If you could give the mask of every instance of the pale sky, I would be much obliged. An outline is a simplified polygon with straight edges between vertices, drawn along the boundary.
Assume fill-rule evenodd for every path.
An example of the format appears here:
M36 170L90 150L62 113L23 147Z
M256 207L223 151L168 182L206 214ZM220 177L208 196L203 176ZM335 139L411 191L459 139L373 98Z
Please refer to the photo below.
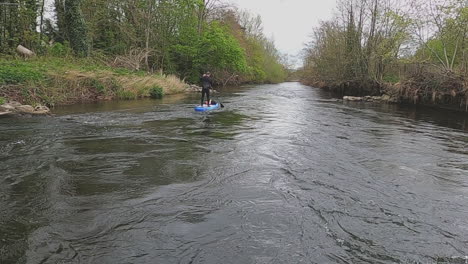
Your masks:
M247 10L254 15L260 15L262 19L264 30L264 34L268 37L273 37L276 47L280 52L292 55L296 55L301 51L304 46L303 44L309 41L313 28L318 25L319 21L327 20L331 19L336 5L336 0L228 0L242 10Z

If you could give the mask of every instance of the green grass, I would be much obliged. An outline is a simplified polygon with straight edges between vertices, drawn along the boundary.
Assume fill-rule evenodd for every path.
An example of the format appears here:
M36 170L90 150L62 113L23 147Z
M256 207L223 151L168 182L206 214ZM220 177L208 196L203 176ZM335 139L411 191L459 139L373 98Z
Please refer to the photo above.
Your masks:
M89 58L78 58L70 56L65 58L55 57L36 57L29 60L0 58L0 67L9 69L13 68L42 73L53 72L65 72L70 70L91 71L110 71L118 75L125 75L136 74L131 71L126 69L114 68Z
M133 99L137 99L139 97L134 92L127 90L119 90L117 93L117 97L120 99L129 100Z
M6 62L0 61L0 84L18 84L30 82L35 82L44 80L45 76L44 71L32 65L22 62L17 61L11 62Z
M150 97L156 99L161 99L164 95L164 91L162 87L156 86L154 86L150 89L149 94L150 92Z
M36 57L28 60L5 58L0 58L0 83L7 84L18 84L30 81L36 82L36 81L44 79L46 75L51 73L62 74L72 70L86 72L93 72L97 73L102 72L109 72L116 76L137 76L141 77L149 75L146 71L133 71L123 68L116 68L108 66L91 58L78 58L70 56L65 58L59 57Z
M105 94L107 89L106 88L104 84L99 80L94 78L95 79L91 79L91 86L95 88L97 92L101 94Z
M76 103L85 101L100 100L99 98L133 99L152 96L160 99L165 93L169 94L181 92L185 89L185 84L176 77L148 73L144 71L132 71L127 69L110 67L97 59L87 58L78 58L68 55L64 57L41 56L25 60L13 57L0 57L0 85L5 85L2 96L12 99L27 102L32 105L43 104L51 106L55 105ZM57 47L56 54L65 54L66 50Z
M151 96L149 94L149 91L150 89L146 87L141 87L137 89L137 96L140 98Z

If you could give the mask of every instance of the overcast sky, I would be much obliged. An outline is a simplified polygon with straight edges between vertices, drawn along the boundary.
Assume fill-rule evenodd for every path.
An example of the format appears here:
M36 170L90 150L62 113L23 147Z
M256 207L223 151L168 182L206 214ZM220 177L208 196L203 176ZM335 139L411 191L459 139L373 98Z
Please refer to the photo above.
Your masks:
M241 9L246 10L255 15L261 15L264 28L264 32L267 37L273 37L275 41L276 46L280 52L292 55L297 55L303 47L303 44L308 41L313 28L318 25L319 21L327 20L331 18L336 4L336 0L228 0Z

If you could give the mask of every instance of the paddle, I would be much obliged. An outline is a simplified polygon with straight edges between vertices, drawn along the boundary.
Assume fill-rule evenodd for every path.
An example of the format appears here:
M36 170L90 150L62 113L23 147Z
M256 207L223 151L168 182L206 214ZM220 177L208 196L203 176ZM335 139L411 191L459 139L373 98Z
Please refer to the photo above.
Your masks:
M224 106L220 101L218 96L217 96L213 96L216 97L216 101L219 103L221 108L224 108ZM214 92L219 92L213 89L213 95L216 93Z

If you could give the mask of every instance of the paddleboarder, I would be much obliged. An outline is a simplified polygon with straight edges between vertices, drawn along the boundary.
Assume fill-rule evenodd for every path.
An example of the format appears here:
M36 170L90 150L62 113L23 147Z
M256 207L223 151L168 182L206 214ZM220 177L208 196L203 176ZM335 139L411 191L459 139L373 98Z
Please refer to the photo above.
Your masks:
M211 72L207 72L201 77L202 89L201 102L201 106L203 106L204 98L206 93L207 101L207 105L210 106L210 90L212 86Z

